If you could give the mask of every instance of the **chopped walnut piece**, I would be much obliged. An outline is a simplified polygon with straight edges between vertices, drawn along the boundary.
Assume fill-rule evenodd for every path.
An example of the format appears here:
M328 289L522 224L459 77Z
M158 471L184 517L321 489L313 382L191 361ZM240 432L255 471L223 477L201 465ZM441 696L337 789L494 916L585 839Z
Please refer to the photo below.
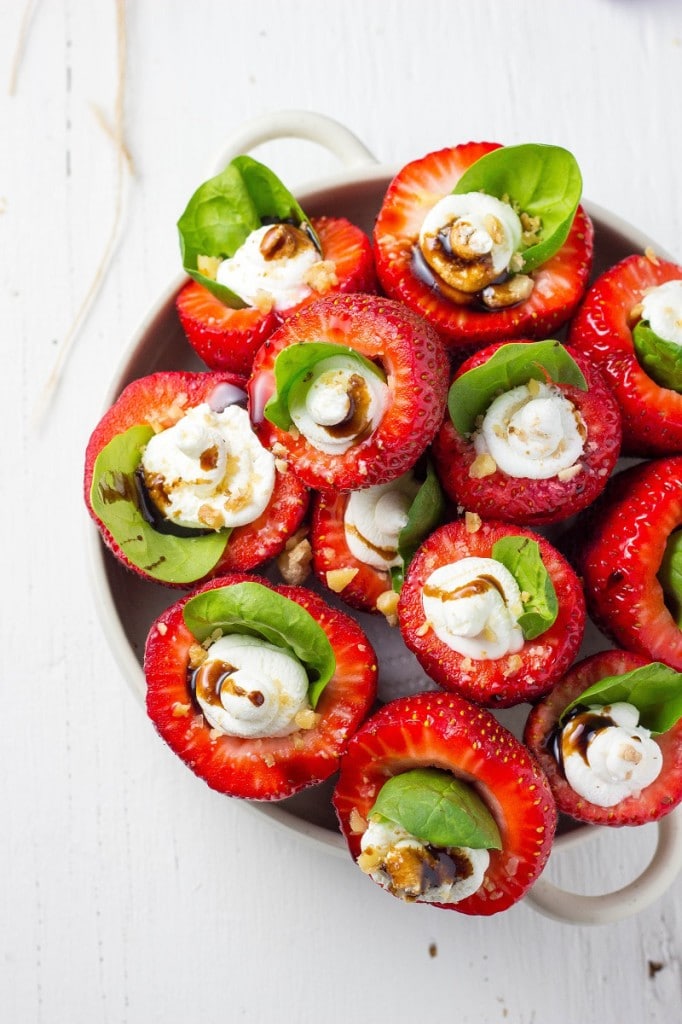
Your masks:
M272 310L274 302L272 295L266 291L261 289L256 292L253 301L253 305L260 313L265 314L269 313Z
M218 257L203 255L197 255L197 269L203 276L215 281L217 277L217 272L222 260Z
M644 254L647 260L648 260L657 267L659 264L659 259L654 250L650 247L646 247Z
M518 654L513 654L509 659L506 667L503 672L503 676L507 677L516 673L523 667L523 658Z
M397 624L397 609L399 598L398 593L393 590L386 590L376 599L376 607L377 611L384 615L389 625L393 626Z
M492 457L489 453L481 453L473 461L469 469L469 476L473 479L480 479L486 477L495 473L497 469L497 465Z
M303 276L303 280L312 290L321 295L323 295L338 285L339 281L336 271L336 265L334 261L328 260L321 260L314 264L306 270Z
M192 669L198 668L205 661L208 656L206 649L201 645L197 643L194 643L190 645L188 653L189 663L189 667Z
M367 828L367 822L355 806L351 810L349 817L349 823L350 829L353 834L361 834L365 832Z
M558 480L564 483L568 482L580 473L583 469L582 464L577 463L558 471L557 476Z
M157 630L160 635L164 636L167 634L168 628L165 622L159 622L157 626Z
M224 527L225 521L221 512L204 503L198 510L197 515L200 522L210 529L219 530Z
M326 578L327 585L334 593L340 593L355 577L359 570L356 568L347 567L326 571Z
M417 628L415 632L417 636L421 637L426 635L431 627L429 620L425 620L420 627Z
M275 758L271 753L267 752L262 755L262 760L267 767L273 767L275 764Z
M465 511L464 515L465 529L467 533L472 534L478 532L482 525L482 521L481 517L478 513L467 511Z
M179 702L175 702L172 706L172 717L177 718L188 716L191 710L191 705Z
M285 582L290 585L300 585L307 577L310 571L310 565L312 558L312 551L310 543L306 535L306 527L299 530L288 539L284 549L277 559L277 566L280 573Z
M294 719L294 722L299 729L308 730L314 728L320 720L321 715L315 712L310 708L299 710Z

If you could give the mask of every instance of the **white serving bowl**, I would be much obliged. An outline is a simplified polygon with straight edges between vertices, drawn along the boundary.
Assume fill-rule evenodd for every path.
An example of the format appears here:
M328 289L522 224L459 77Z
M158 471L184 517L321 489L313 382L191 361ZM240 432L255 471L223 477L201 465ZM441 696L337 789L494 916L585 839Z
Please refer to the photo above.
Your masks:
M268 141L287 138L308 139L327 148L338 157L344 168L338 174L296 191L297 197L308 215L344 216L370 233L384 193L396 170L378 163L367 148L343 126L321 115L298 111L284 111L249 122L229 140L211 172L216 173L234 157ZM146 635L155 617L179 596L160 584L149 583L124 568L105 548L94 525L88 530L92 582L105 633L123 674L138 700L143 704L145 689L142 662ZM569 922L604 923L630 916L653 902L669 887L682 865L682 811L677 810L659 822L657 847L650 863L638 877L621 890L596 896L570 894L541 877L525 899L541 913ZM154 305L130 343L102 405L106 410L130 381L160 370L204 369L185 338L175 310L175 297L186 278L178 277ZM275 804L255 803L249 804L276 824L298 833L321 850L346 856L346 847L338 830L330 799L333 783L326 783ZM381 675L386 696L431 686L395 632L387 641L385 624L370 615L358 616L371 639L381 637ZM656 246L650 238L608 211L587 202L583 203L595 223L595 275L627 255ZM574 844L584 842L601 830L562 819L552 851L552 858ZM517 734L522 726L523 709L499 714ZM589 630L582 654L591 653L596 640L603 649L604 641Z

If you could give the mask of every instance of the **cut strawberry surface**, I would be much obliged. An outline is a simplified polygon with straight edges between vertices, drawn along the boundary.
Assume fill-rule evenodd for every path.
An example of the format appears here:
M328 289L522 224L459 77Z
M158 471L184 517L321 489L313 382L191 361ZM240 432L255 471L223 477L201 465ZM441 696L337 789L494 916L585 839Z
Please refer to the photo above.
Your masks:
M349 496L345 493L319 492L313 496L310 535L314 572L323 585L335 591L346 604L361 611L377 612L377 602L382 594L393 594L390 572L378 569L355 557L349 549L345 534L344 515Z
M348 740L371 709L376 693L377 666L374 651L360 627L351 618L329 607L320 597L300 587L269 587L263 580L243 574L235 574L214 580L173 604L153 623L146 644L144 667L147 684L147 711L161 737L186 764L213 789L231 796L257 800L279 800L324 780L335 772ZM209 724L196 700L191 678L200 642L187 626L183 612L189 601L201 594L256 582L266 592L275 592L306 611L327 637L333 651L334 669L313 710L304 714L301 726L287 735L244 738L223 733Z
M439 337L431 327L397 301L376 296L358 294L321 299L289 318L258 351L249 383L250 413L262 443L289 461L291 468L307 485L322 490L347 490L390 481L412 467L431 441L442 420L446 397L448 368L447 357ZM345 395L347 410L328 420L329 425L313 424L318 433L314 444L293 423L286 429L267 420L267 403L279 398L276 380L278 356L296 345L296 356L304 354L304 346L313 343L331 344L343 355L357 353L366 365L348 374ZM377 400L377 407L384 409L371 424L366 417L368 383L379 389L385 387L384 397ZM334 383L319 404L322 416L337 396ZM345 450L323 450L333 438L341 438L346 444ZM305 384L306 372L303 366L296 383ZM357 396L351 391L359 382L362 386Z
M506 707L525 701L531 701L546 693L572 662L581 644L585 622L585 604L579 580L567 562L548 541L526 529L492 521L484 521L472 533L463 519L445 525L434 532L421 546L410 565L402 590L398 607L399 624L406 646L414 652L425 671L440 686L487 707ZM465 559L496 559L495 544L512 537L525 538L536 543L543 566L553 586L556 598L556 619L533 638L519 637L509 650L490 657L458 651L438 635L425 610L425 596L441 597L446 626L448 615L458 622L455 597L470 598L499 590L501 585L497 576L493 576L494 565L477 566L473 577L452 587L432 582L433 574L445 567L463 563ZM461 619L457 627L467 639L487 636L494 622ZM513 598L503 595L509 608L513 606ZM521 601L529 599L521 585ZM470 614L478 617L479 611L472 605ZM459 616L470 613L465 608Z
M484 517L529 525L547 524L564 520L592 503L603 490L619 456L621 444L620 410L600 370L584 356L565 347L582 373L586 383L586 390L570 384L547 381L573 408L572 416L582 421L578 429L584 434L583 447L572 464L545 478L534 479L526 475L510 475L491 458L480 456L473 434L462 434L453 424L451 417L446 415L432 449L438 476L446 493L463 507ZM455 374L455 380L476 367L483 366L505 343L499 342L476 353L464 362ZM519 448L520 428L513 420L505 427L511 448ZM540 421L537 430L537 441L548 445L550 425ZM499 426L495 433L503 437Z
M570 327L569 343L599 365L605 374L621 409L623 428L623 453L630 455L662 455L679 453L682 449L682 394L656 383L639 362L633 342L633 328L639 319L637 310L646 292L666 282L682 279L682 267L665 260L648 255L632 255L607 270L589 289Z
M213 370L224 370L249 375L255 352L284 319L324 294L376 291L376 278L371 243L363 231L344 218L321 217L312 219L312 223L322 247L322 269L313 283L306 298L284 310L260 309L252 306L236 309L227 306L200 284L190 279L179 292L176 302L179 317L189 342L206 365Z
M380 283L386 292L423 316L439 330L449 348L458 351L479 347L499 339L521 337L539 338L551 335L572 316L587 287L593 254L593 228L589 216L579 206L567 238L559 250L531 273L533 287L530 296L504 308L486 309L479 305L465 305L446 296L425 264L414 253L425 217L438 201L450 194L464 172L482 157L500 148L499 144L471 142L431 153L406 165L393 180L385 197L374 228L375 262Z
M308 499L306 487L292 474L275 468L273 489L262 512L257 513L252 521L226 529L170 530L150 501L149 494L138 478L142 455L151 438L182 420L191 410L205 404L217 411L245 401L245 379L230 373L199 373L171 371L156 373L137 380L128 385L94 430L86 450L84 488L86 505L108 547L123 564L141 576L173 586L186 586L229 570L247 571L277 555L300 525L307 511ZM214 454L205 455L210 464ZM223 497L229 500L229 489Z
M569 706L589 687L607 677L617 677L650 664L648 659L632 652L609 650L590 656L572 667L551 692L531 710L524 732L524 741L538 760L548 779L559 810L582 822L611 826L634 826L657 820L671 811L682 799L682 721L678 721L672 728L654 737L662 753L662 767L659 776L637 794L630 795L612 806L599 806L577 792L570 785L556 757L558 721ZM583 757L589 741L589 729L585 735Z
M343 758L333 801L352 858L359 857L361 838L378 795L387 779L416 767L440 768L471 784L495 818L502 841L502 849L490 849L490 861L481 886L475 893L454 904L436 904L468 915L489 915L505 910L522 898L542 871L550 851L556 825L556 808L546 780L532 755L490 713L454 695L425 693L392 701L371 717L353 737Z
M668 606L659 575L667 547L682 524L682 456L672 456L640 464L618 473L611 481L602 499L588 512L584 523L578 522L576 559L582 576L589 611L600 627L622 647L682 670L682 631Z

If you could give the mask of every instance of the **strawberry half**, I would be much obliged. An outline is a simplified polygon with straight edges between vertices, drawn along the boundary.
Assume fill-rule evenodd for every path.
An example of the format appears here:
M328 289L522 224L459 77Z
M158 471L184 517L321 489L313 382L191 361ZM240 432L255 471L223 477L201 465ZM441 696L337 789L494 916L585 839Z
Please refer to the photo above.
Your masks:
M682 526L682 456L672 456L633 466L613 477L603 497L587 515L585 522L578 521L576 528L577 564L582 575L589 612L599 626L621 646L682 671L682 633L668 607L658 575L671 535Z
M312 563L315 574L323 585L335 591L342 600L351 607L361 611L376 612L378 600L385 594L393 595L390 571L377 569L355 557L349 549L345 534L344 514L348 499L348 493L320 492L313 495L311 506L311 523L309 535L312 551Z
M308 298L284 311L262 310L255 307L233 309L223 303L202 286L191 280L184 285L176 298L176 306L181 323L190 344L209 368L249 375L255 352L283 320L324 293L376 292L376 279L371 244L364 232L344 218L319 217L311 220L322 247L322 258L328 266L328 273L317 291L311 288Z
M579 580L567 562L546 539L528 530L493 521L484 521L474 530L462 519L441 526L432 533L418 550L409 567L398 605L399 624L406 646L413 651L423 668L437 684L470 700L487 707L505 707L536 699L547 692L573 661L581 644L585 622L585 604ZM457 652L437 636L425 615L423 600L424 588L432 574L438 569L466 558L492 558L495 543L509 537L527 538L537 542L542 563L553 584L558 606L556 620L534 639L526 639L519 650L489 660L475 659Z
M580 821L598 825L615 826L634 826L657 820L672 810L682 799L682 721L678 721L671 729L655 737L663 755L663 765L659 776L637 796L630 796L612 807L600 807L580 796L569 784L553 752L555 733L564 710L586 689L605 677L618 676L648 664L650 660L639 655L618 650L610 650L598 653L577 663L547 696L531 710L524 731L524 741L537 758L547 777L559 810Z
M93 506L93 486L106 489L107 482L95 479L95 467L99 455L108 444L134 427L149 425L156 431L172 426L191 408L205 402L221 408L232 401L244 399L245 379L230 373L198 373L168 370L140 378L129 384L102 418L90 437L85 456L84 493L86 505L109 549L128 568L145 578L158 580L157 567L134 563L122 548ZM248 571L280 553L291 535L298 529L307 511L308 497L306 487L291 473L276 468L274 489L266 510L252 522L233 529L221 555L210 571L192 580L161 579L168 586L187 586L204 578L230 571ZM132 474L118 473L114 488L109 488L114 500L119 491L122 498L135 493L137 489L132 482Z
M423 316L441 333L447 346L456 352L482 346L500 338L549 337L572 316L587 286L593 258L593 226L583 207L578 207L569 235L560 250L532 273L534 288L529 298L505 309L490 310L456 304L442 293L429 273L425 273L419 262L415 263L415 248L425 216L438 201L450 193L463 173L482 156L499 148L499 143L471 142L431 153L406 165L395 177L388 189L374 227L375 262L380 284L387 293Z
M237 573L212 581L170 606L152 625L145 648L144 668L147 684L147 711L159 734L188 767L212 788L228 795L257 800L280 800L332 776L348 740L372 707L376 690L377 668L374 651L360 627L352 619L327 605L320 597L302 588L284 586L271 588L264 580ZM257 582L305 608L324 631L332 646L336 661L334 674L323 690L315 710L315 724L285 736L247 739L227 735L209 727L192 693L190 660L197 641L184 622L183 608L192 596L243 582Z
M353 737L344 756L333 800L343 833L353 859L358 858L363 830L379 793L387 779L415 767L439 767L472 785L494 816L502 838L502 850L490 850L490 862L482 884L474 894L455 904L431 904L471 915L489 915L505 910L522 898L540 874L550 852L556 825L556 807L544 775L528 750L488 712L453 695L424 693L391 701L371 717Z
M682 452L682 394L659 385L649 376L638 360L633 343L632 330L638 318L637 309L646 291L669 281L682 279L682 267L649 255L631 255L602 274L589 289L570 327L569 343L599 365L605 374L621 409L623 429L623 453L630 455L663 455Z
M366 294L355 294L320 299L284 322L256 354L249 386L251 416L262 443L287 459L295 473L308 485L320 490L349 490L392 480L411 468L431 441L442 420L446 398L448 367L447 356L438 335L427 323L394 300ZM275 391L275 359L285 348L308 342L326 342L350 348L379 366L385 375L388 388L388 404L376 428L341 454L329 454L312 445L297 429L283 430L264 418L264 407Z
M576 473L573 468L545 479L510 476L492 462L494 470L484 475L477 474L477 454L472 436L463 436L455 427L447 414L431 448L440 481L447 494L464 508L488 518L528 525L548 524L564 520L592 503L604 488L619 456L621 443L620 416L618 406L599 369L582 355L566 348L582 372L587 384L587 391L568 384L555 385L578 412L586 428L583 452L576 463L580 468ZM455 380L469 370L484 363L506 343L498 342L476 353L464 362L455 374Z

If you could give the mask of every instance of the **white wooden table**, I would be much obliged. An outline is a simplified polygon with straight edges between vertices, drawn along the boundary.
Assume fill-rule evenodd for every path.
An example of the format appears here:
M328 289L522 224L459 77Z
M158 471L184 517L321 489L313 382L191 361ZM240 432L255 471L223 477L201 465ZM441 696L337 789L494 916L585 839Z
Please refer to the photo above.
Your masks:
M325 854L246 807L212 793L163 747L121 678L93 606L84 541L88 524L80 494L83 450L125 346L148 307L180 270L175 221L227 136L243 121L274 109L320 110L349 126L383 162L398 165L438 147L472 139L554 142L573 150L583 170L586 196L638 225L682 259L682 136L679 129L682 88L682 5L672 0L436 0L367 2L129 0L126 9L125 137L133 167L125 167L116 250L37 427L32 414L107 247L116 212L118 153L94 108L114 124L118 68L115 2L37 0L30 7L21 59L14 63L25 5L7 0L0 6L0 211L3 451L2 646L4 657L0 849L0 1020L9 1024L153 1024L179 1021L328 1022L355 1020L498 1022L643 1021L670 1024L682 1013L682 880L640 916L605 927L567 926L540 916L524 904L490 921L400 904L369 883L349 861ZM652 853L653 832L603 833L548 867L549 876L576 892L612 889L634 876ZM332 156L300 141L257 152L293 187L336 169Z

